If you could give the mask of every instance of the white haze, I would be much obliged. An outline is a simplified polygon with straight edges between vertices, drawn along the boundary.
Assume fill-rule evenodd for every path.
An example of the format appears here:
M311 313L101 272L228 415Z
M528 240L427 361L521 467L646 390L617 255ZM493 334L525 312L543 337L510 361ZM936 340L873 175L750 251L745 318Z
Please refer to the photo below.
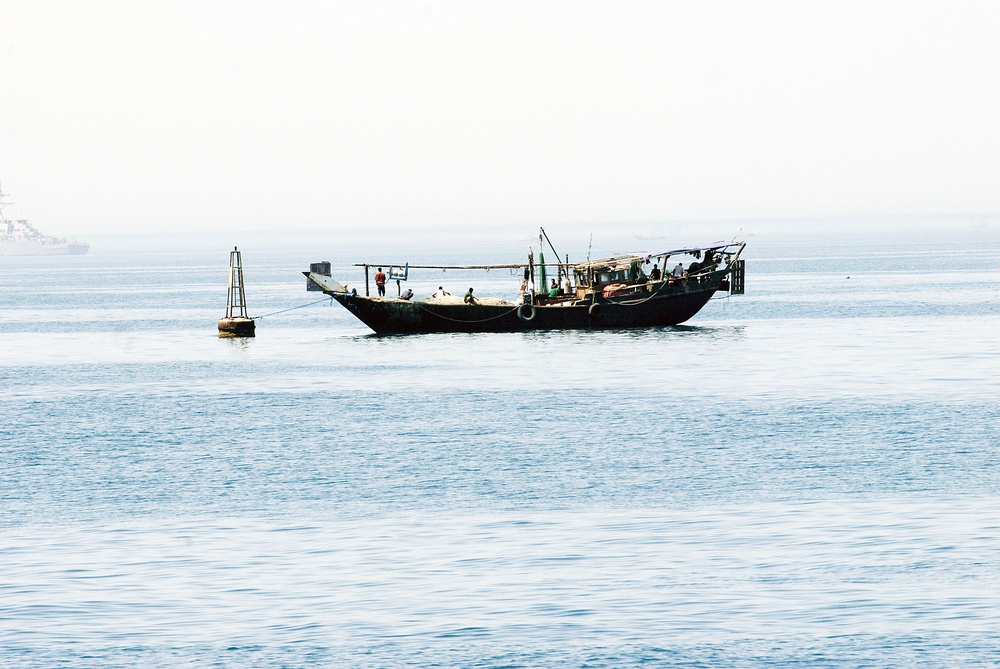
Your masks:
M705 221L706 232L735 233L739 226L721 220L796 220L799 227L836 228L856 216L901 217L949 214L956 225L989 223L1000 206L1000 4L993 2L478 2L174 1L0 2L0 179L17 204L9 211L57 234L312 230L361 234L461 226L473 230L553 225L585 237L594 228L652 234Z

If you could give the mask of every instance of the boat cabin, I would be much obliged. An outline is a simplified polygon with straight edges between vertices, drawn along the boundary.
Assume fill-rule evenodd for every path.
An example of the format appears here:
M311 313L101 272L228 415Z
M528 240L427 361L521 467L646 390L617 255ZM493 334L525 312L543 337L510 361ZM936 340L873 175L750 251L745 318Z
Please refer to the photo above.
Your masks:
M619 295L648 290L651 284L674 283L703 280L722 263L739 254L729 249L729 244L721 247L680 249L662 253L643 255L634 254L580 263L572 266L575 289L575 299L583 299L592 294Z

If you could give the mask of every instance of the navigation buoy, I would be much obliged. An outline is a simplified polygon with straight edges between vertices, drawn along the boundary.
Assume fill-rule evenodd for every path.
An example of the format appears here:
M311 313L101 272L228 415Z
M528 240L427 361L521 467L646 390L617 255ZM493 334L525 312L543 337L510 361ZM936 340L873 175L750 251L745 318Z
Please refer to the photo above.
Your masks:
M255 321L247 315L241 258L241 254L235 246L230 253L230 261L226 315L218 321L219 337L255 337Z

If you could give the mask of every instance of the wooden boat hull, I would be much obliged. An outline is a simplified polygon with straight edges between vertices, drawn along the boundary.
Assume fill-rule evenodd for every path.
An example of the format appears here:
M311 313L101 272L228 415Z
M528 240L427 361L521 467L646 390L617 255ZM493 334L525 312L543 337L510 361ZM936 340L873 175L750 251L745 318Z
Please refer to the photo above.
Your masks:
M331 296L378 334L403 334L449 332L509 332L570 329L612 329L677 325L692 318L723 285L730 271L722 270L698 278L673 284L665 282L650 283L644 290L620 296L581 301L569 306L545 305L469 305L373 298L340 292L329 292Z

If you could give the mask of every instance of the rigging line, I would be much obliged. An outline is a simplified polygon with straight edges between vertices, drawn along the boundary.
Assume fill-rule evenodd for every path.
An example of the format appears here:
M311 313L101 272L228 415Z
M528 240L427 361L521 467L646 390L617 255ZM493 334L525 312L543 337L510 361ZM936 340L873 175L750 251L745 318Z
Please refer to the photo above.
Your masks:
M418 302L413 303L430 314L442 319L459 323L476 323L485 322L498 319L508 315L518 309L523 305L518 305L507 311L495 316L483 319L472 320L454 319L435 312Z
M267 317L310 306L326 301L328 299L330 300L332 305L333 297L325 298L316 301L297 306L258 316L254 316L253 319L262 319Z
M475 270L480 269L484 270L495 269L518 269L522 268L526 265L522 263L520 264L482 265L461 265L451 266L431 265L429 266L408 264L410 269L430 269L453 270ZM359 267L388 266L400 266L389 263L356 263L352 266Z
M540 227L541 232L540 237L544 237L545 242L547 242L550 248L555 255L557 260L556 267L563 267L564 263L562 263L560 259L560 255L558 254L544 230L544 228ZM568 267L568 262L564 264Z

